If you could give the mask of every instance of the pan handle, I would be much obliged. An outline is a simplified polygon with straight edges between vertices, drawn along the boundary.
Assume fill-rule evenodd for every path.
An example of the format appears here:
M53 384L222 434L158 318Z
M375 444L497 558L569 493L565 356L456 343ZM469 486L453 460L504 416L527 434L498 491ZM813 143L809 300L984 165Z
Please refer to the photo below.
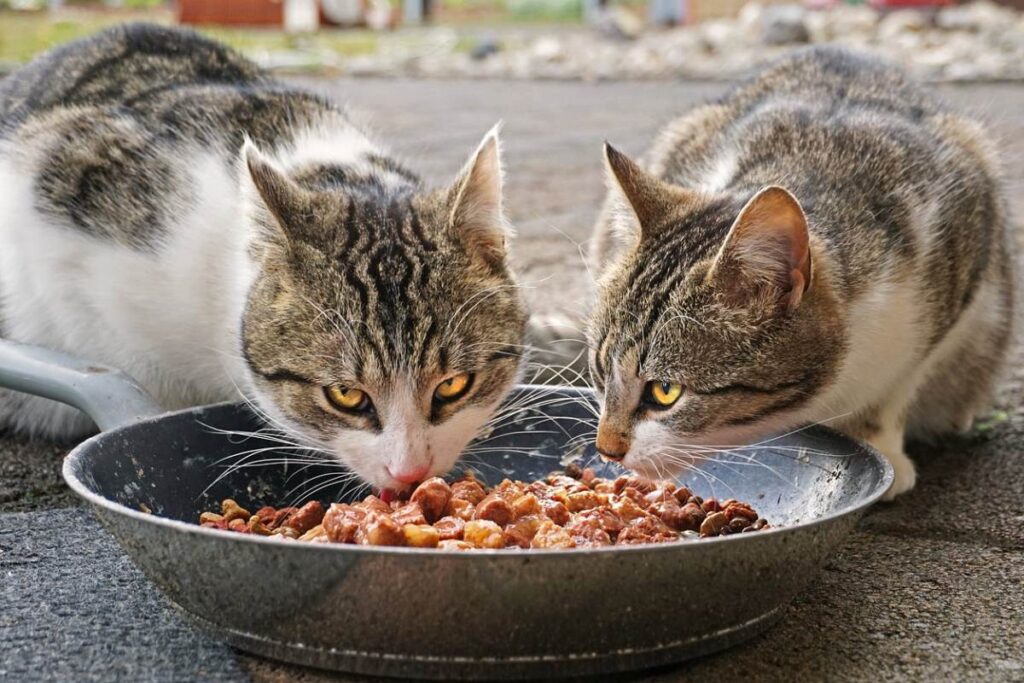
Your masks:
M0 339L0 387L50 399L73 406L85 412L103 432L165 412L131 377L118 370L44 348Z

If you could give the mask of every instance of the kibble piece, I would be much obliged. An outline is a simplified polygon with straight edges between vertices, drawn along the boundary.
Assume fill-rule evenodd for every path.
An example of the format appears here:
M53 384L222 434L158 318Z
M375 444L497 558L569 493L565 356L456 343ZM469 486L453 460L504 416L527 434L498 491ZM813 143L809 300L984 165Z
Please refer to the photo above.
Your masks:
M660 518L665 524L675 530L679 531L690 528L691 520L688 514L683 512L683 510L675 499L671 498L671 503L667 500L661 501L654 504L649 508L649 512Z
M212 512L202 512L199 518L200 525L208 525L215 526L219 522L225 522L226 527L226 521L223 516L223 515Z
M604 531L613 539L627 524L613 511L605 507L601 507L581 512L574 517L577 519L592 519L597 522Z
M596 518L576 516L571 522L564 527L565 531L569 533L577 547L598 547L612 544L612 539L602 526L601 521Z
M415 489L410 498L411 502L418 503L427 521L432 523L442 517L452 494L452 489L444 480L438 477L433 477L423 482Z
M270 526L277 512L275 508L268 506L264 506L257 510L254 514L261 519L261 520L265 525Z
M427 524L427 520L423 511L419 503L415 502L411 502L396 509L392 514L393 519L400 525L423 525Z
M578 512L596 507L602 504L602 495L588 489L582 491L572 492L568 494L568 500L566 506L570 512Z
M294 539L311 540L322 534L326 540L326 533L323 529L323 525L319 525L304 534L299 534L294 528L287 526L281 526L271 531L271 536L279 536Z
M414 547L437 547L441 539L438 531L435 527L424 524L406 524L402 528L405 539L407 545Z
M568 509L563 503L553 500L546 499L541 501L541 505L544 513L552 522L558 525L563 525L569 522L570 517Z
M722 530L727 527L728 521L723 512L711 512L705 519L700 528L700 535L703 537L716 536L721 534Z
M673 494L673 490L666 486L655 489L649 493L644 495L644 500L649 504L653 504L661 502L677 502Z
M730 522L737 517L745 519L751 523L755 522L758 518L757 513L749 505L735 501L730 501L724 506L723 511Z
M580 465L575 462L572 462L564 467L564 474L567 476L578 480L583 478L583 470Z
M545 518L540 515L528 515L518 519L510 525L504 529L504 538L506 546L514 546L522 548L529 548L532 540L538 528Z
M275 529L286 524L286 520L299 509L295 507L284 507L276 510L270 520L265 522L268 528Z
M730 532L735 533L741 532L752 525L751 521L743 517L735 517L727 522Z
M531 541L531 548L558 549L565 549L575 547L575 542L570 534L562 527L550 520L541 523L538 528Z
M646 512L631 498L623 496L616 501L612 503L612 511L619 516L623 521L628 522L646 516Z
M688 503L681 508L681 513L683 517L681 529L688 530L699 531L701 525L706 518L706 514L698 504L694 503Z
M261 518L257 515L254 515L249 518L247 525L249 533L262 536L270 536L271 530L264 525Z
M465 500L474 505L478 504L486 495L484 488L476 480L467 478L454 482L451 486L451 498Z
M378 497L371 494L366 497L359 505L368 511L375 511L384 514L390 514L392 510L389 504Z
M652 515L645 515L644 517L634 520L623 529L617 537L616 544L630 544L670 542L677 539L678 535L658 518Z
M357 528L354 539L357 544L381 546L400 546L405 544L405 537L402 527L388 515L373 510L369 511Z
M251 515L247 510L243 508L233 499L225 499L221 504L222 514L223 518L229 522L229 523L236 519L248 520Z
M438 550L453 551L457 551L472 550L476 547L471 544L461 540L441 540L438 545Z
M319 501L310 501L297 510L286 518L283 523L295 529L301 534L318 525L322 522L325 515L325 510Z
M349 543L354 542L357 529L367 513L362 509L351 505L334 503L325 514L322 525L330 541L341 543Z
M683 506L687 504L692 496L691 490L684 486L679 486L673 493L673 495L679 504Z
M454 516L466 521L473 519L475 511L475 506L466 499L452 497L449 501L448 505L445 511L446 516Z
M313 542L329 542L330 539L323 525L317 525L300 536L299 535L299 540ZM279 528L282 530L291 529L287 526Z
M614 483L616 492L621 493L627 488L633 488L642 494L646 494L652 492L656 488L657 484L651 480L632 475L624 475L616 479Z
M487 496L481 501L477 505L475 510L474 519L479 520L488 520L493 522L499 526L504 526L511 522L515 516L511 506L508 501L496 494L492 493Z
M714 498L709 498L704 500L701 506L705 513L713 513L718 512L722 510L722 507L718 500Z
M491 493L499 496L511 504L516 499L526 493L525 487L522 482L514 482L508 479L505 479L492 489Z
M212 520L208 520L200 523L202 527L218 529L219 530L229 530L229 524L222 516L218 515L216 516L220 519ZM215 514L214 512L209 514Z
M466 522L461 518L453 516L446 516L438 520L434 525L439 534L440 540L461 540L463 535L464 527Z
M514 500L512 504L513 511L516 518L532 515L537 515L543 512L539 499L532 493L525 493Z
M493 521L487 520L474 520L466 523L463 532L463 539L474 546L480 548L485 548L496 549L503 548L505 544L503 534L502 527Z
M574 492L584 490L589 487L581 483L578 479L562 475L553 475L548 478L547 483L555 488L560 488L564 489L568 492Z

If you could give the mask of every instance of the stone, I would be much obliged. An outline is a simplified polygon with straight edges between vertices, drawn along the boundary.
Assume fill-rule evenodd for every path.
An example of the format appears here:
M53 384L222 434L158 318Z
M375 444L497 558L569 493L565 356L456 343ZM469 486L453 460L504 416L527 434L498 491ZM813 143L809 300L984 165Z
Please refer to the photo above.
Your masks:
M770 45L784 45L806 43L810 41L810 34L805 22L807 10L799 5L772 5L764 8L761 17L761 39L763 43Z

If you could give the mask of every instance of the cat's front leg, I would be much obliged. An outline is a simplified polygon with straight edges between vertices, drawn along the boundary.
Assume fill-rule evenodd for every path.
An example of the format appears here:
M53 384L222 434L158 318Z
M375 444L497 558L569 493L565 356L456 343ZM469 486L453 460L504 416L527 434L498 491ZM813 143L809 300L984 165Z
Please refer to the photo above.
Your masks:
M866 436L866 440L887 459L894 469L894 479L892 485L882 497L883 501L893 501L895 497L912 489L916 482L916 469L914 463L904 451L905 428L903 424L889 424L880 428L873 434Z

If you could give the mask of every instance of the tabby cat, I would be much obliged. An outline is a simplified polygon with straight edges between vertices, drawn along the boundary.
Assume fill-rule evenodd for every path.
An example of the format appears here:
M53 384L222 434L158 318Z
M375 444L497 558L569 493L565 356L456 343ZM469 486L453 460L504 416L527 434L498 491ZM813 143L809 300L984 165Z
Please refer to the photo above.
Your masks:
M0 82L0 279L2 337L61 350L121 368L133 376L168 409L236 398L239 388L276 425L304 444L331 453L372 485L396 488L446 470L490 416L519 375L526 314L505 260L507 231L502 211L502 172L497 131L488 134L452 185L427 191L416 176L382 151L337 106L321 97L277 82L231 50L187 31L134 24L52 51ZM0 395L0 425L50 437L76 435L92 428L87 419L70 408L8 392Z
M601 269L598 301L590 323L591 369L603 403L597 440L599 451L631 468L656 472L698 454L702 445L740 444L807 422L825 422L873 444L896 469L890 498L915 486L915 467L904 451L905 438L926 438L966 430L990 399L1010 339L1014 295L1013 253L996 155L980 124L951 111L890 65L833 47L797 52L774 63L718 101L696 109L670 124L659 136L642 167L611 147L605 149L612 192L596 229L594 256Z

